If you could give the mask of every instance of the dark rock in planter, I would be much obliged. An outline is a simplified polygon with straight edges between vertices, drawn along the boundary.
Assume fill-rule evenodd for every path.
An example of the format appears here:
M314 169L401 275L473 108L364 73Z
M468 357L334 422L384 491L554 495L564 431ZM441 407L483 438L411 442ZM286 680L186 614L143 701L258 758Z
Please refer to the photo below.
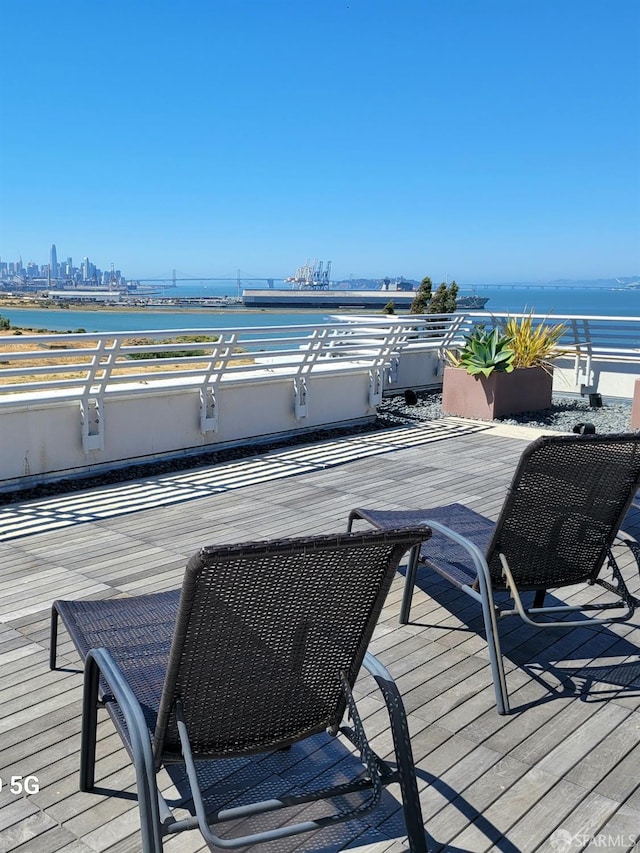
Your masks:
M470 418L491 420L515 414L549 408L552 400L552 373L541 367L518 368L510 373L493 371L489 377L469 375L463 368L445 367L443 381L442 410L444 414Z

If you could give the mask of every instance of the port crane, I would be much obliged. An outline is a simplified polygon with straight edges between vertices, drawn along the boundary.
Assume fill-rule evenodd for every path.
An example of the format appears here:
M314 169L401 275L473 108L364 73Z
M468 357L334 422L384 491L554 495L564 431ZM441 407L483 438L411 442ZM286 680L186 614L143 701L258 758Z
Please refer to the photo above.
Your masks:
M327 262L325 268L323 260L318 262L316 258L312 263L308 259L305 264L297 268L295 275L285 279L285 282L290 282L297 285L297 289L329 290L330 282L331 260Z

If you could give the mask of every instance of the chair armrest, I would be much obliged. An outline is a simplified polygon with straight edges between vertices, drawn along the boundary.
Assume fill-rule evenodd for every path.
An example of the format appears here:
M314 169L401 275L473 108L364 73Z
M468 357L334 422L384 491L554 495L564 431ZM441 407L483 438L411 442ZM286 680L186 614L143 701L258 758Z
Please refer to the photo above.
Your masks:
M620 529L616 535L615 540L621 543L627 544L631 543L638 544L636 539L632 536L624 531Z
M387 669L372 652L366 651L362 664L369 673L377 679L381 678L389 682L393 683L394 681L393 677Z
M144 733L143 743L144 747L144 760L150 758L152 767L154 763L147 724L139 702L119 666L108 649L104 648L94 648L89 651L85 663L85 686L93 678L101 676L110 689L123 714L126 723L133 740L134 732Z
M83 718L87 715L89 707L96 701L100 676L104 679L118 704L124 718L129 736L130 749L136 774L137 790L140 810L144 849L162 850L160 823L160 812L158 794L155 778L155 768L150 736L145 717L139 702L121 670L108 649L98 648L89 650L85 662ZM144 845L155 844L153 848Z
M491 600L492 587L489 568L484 555L475 543L460 534L454 530L439 522L425 517L424 524L429 526L432 530L437 532L454 542L466 550L470 557L474 565L480 586L480 591L487 601ZM477 596L477 591L467 585L465 589L468 593Z

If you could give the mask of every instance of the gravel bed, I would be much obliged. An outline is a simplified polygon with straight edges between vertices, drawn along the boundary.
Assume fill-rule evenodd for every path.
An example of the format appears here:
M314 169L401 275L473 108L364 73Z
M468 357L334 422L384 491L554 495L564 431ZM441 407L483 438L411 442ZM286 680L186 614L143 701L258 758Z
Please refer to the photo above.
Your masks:
M593 426L593 430L583 428L579 431L594 431L598 433L630 432L631 402L603 398L601 407L591 406L588 397L554 396L552 406L547 409L524 413L506 418L497 419L501 423L527 426L571 433L580 424ZM385 398L379 409L379 419L388 425L425 421L443 417L441 406L441 392L408 393Z
M65 493L222 463L260 454L276 449L341 437L382 430L390 427L442 418L440 392L408 392L386 397L378 408L378 417L374 423L357 427L318 431L299 435L275 442L258 442L254 444L191 455L158 462L137 464L94 475L49 482L16 491L0 493L0 505L44 498ZM578 424L592 424L596 432L624 432L630 429L631 402L603 400L602 408L590 407L588 398L568 397L555 397L551 409L521 414L516 417L501 419L501 423L518 424L569 432Z

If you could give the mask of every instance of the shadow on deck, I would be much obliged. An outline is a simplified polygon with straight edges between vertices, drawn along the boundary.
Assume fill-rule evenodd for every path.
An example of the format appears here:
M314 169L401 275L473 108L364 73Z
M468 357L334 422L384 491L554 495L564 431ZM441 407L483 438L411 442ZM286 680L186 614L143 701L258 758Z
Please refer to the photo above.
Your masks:
M345 530L349 510L356 506L416 507L459 501L495 518L514 467L530 436L526 430L485 428L477 431L439 423L385 432L386 446L327 442L300 448L295 464L276 453L253 459L248 467L213 466L180 473L168 483L159 477L124 485L122 494L107 486L49 500L2 508L0 620L0 850L14 853L135 853L141 849L134 779L128 758L108 718L98 725L97 791L86 795L78 791L81 677L72 644L61 633L59 673L48 670L49 606L55 597L114 597L178 587L188 558L200 545ZM597 837L602 850L633 850L640 833L640 659L636 622L608 627L535 630L512 618L500 624L513 712L508 718L497 715L479 605L442 582L420 573L409 625L398 625L403 576L396 576L371 647L396 678L407 708L430 850L517 853L584 849ZM391 853L406 849L401 805L393 787L384 795L383 808L368 819L261 847L260 853L293 851ZM315 742L243 765L216 769L234 789L243 774L266 791L281 778L296 788L322 771L340 777L352 760L338 740L320 764L320 735ZM383 756L392 750L384 709L366 675L356 685L372 744ZM185 853L207 849L197 832L165 840L165 850ZM179 772L161 770L166 796L189 806ZM38 789L24 795L10 792L12 776L35 777ZM636 536L640 531L638 513L631 513L626 529ZM122 793L104 798L105 788Z

